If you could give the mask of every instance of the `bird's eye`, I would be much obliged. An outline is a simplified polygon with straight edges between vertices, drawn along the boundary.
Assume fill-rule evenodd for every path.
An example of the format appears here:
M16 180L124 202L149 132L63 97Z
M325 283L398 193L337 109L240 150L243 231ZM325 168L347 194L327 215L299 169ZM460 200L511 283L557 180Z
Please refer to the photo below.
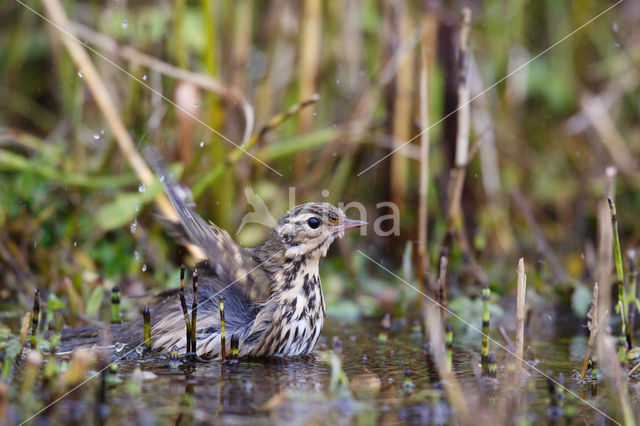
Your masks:
M310 228L315 229L316 229L320 226L320 222L318 218L314 217L310 217L307 222Z

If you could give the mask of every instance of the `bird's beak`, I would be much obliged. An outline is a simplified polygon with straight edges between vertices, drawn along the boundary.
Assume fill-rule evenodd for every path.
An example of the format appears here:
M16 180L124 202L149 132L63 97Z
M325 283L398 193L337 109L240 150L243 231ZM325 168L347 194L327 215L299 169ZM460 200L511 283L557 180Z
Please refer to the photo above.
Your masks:
M340 226L341 226L342 230L346 230L356 228L367 225L367 222L359 220L348 219L344 219L344 220Z

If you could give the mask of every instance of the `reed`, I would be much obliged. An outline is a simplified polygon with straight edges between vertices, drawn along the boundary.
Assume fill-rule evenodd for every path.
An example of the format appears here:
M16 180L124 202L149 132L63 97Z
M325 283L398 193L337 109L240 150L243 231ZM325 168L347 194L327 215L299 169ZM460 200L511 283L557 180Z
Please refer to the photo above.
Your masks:
M40 312L40 292L37 288L34 292L34 301L31 318L31 348L37 350L37 348L38 327Z
M150 351L152 346L151 335L151 326L150 311L146 303L143 312L144 335L144 339L143 344L146 351Z
M469 157L469 127L470 121L468 79L468 55L470 36L471 10L467 8L463 8L460 15L459 46L457 66L458 74L457 78L458 108L456 109L457 121L455 158L455 167L452 171L453 182L451 187L447 217L449 231L454 233L458 239L464 257L470 256L470 249L465 233L461 202L462 194Z
M226 346L225 323L224 304L224 300L221 296L219 303L220 323L220 340L221 350L220 355L223 362L226 360Z
M179 296L184 319L186 328L186 346L185 353L189 353L192 351L191 346L191 325L187 308L186 300L184 290L185 265L181 265L180 276L180 285Z
M179 354L177 345L174 345L171 350L170 352L169 367L172 369L176 369L178 368L180 364L179 359Z
M516 319L516 343L515 347L516 351L516 360L517 368L521 369L521 361L523 356L524 346L524 330L526 310L525 301L526 303L526 276L524 266L524 259L520 257L518 264L517 270Z
M486 377L489 373L489 344L490 318L490 309L489 304L491 292L488 284L485 284L482 290L482 301L483 305L482 324L481 362L482 368L482 375Z
M620 310L622 334L626 337L627 350L632 348L632 336L628 325L627 304L628 303L625 289L623 263L620 245L616 207L611 198L607 198L610 210L613 238L613 244L615 260L617 282L618 294L618 305Z
M445 336L446 358L446 368L448 372L452 372L453 358L453 330L451 324L447 324L446 327Z
M321 29L322 17L322 2L319 0L306 0L302 6L302 18L300 24L300 36L298 70L299 92L298 99L308 99L316 93L316 81L319 71L321 53L320 55L322 27ZM294 170L295 176L302 177L308 168L309 153L306 151L297 152L294 162ZM298 119L298 132L302 134L308 133L311 129L313 124L313 116L311 110L304 110L300 112Z
M630 248L627 252L628 277L629 291L627 294L627 300L629 309L628 312L628 330L630 335L634 336L634 325L639 303L637 296L637 278L638 272L637 272L635 259L636 255L636 251Z
M236 333L231 335L230 348L230 352L228 360L227 359L228 364L237 364L238 362L239 350L239 338Z
M386 313L381 322L379 335L378 336L378 343L382 344L386 344L388 342L389 334L391 326L390 314Z
M196 332L197 312L198 286L198 275L197 270L193 270L193 279L192 283L193 289L193 297L191 315L191 334L190 338L191 342L191 349L190 353L193 355L192 358L196 358L197 344L197 336Z
M111 294L111 324L117 324L121 323L120 309L120 305L121 299L119 286L115 285L112 289Z
M393 98L392 132L394 149L400 149L401 145L411 138L412 122L413 97L415 89L414 75L415 65L415 59L413 49L406 52L403 58L398 58L397 71L395 82L395 92ZM409 165L408 158L402 155L393 155L390 159L391 174L390 178L391 194L391 200L403 211L407 194L409 174ZM408 43L414 35L414 21L406 1L397 1L392 7L397 34L398 44Z

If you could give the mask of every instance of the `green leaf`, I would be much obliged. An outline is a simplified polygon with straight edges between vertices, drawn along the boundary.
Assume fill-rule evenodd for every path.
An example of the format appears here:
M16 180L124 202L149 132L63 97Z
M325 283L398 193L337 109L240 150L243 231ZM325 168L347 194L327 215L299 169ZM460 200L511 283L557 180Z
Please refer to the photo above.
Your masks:
M143 192L127 193L117 195L113 201L104 205L99 209L95 219L95 224L103 230L108 231L119 228L131 222L138 214L142 207L151 202L160 190L161 185L157 181Z
M47 309L50 313L51 312L62 309L66 307L66 303L62 300L57 297L53 292L49 296L47 303Z
M85 314L91 317L95 316L98 312L101 306L104 293L104 289L100 286L96 286L93 290L86 305Z

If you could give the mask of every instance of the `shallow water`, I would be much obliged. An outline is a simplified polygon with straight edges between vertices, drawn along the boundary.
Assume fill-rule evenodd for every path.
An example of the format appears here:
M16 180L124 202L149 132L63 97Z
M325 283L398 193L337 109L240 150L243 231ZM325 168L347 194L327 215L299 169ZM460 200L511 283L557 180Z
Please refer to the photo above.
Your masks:
M165 358L146 359L134 353L118 361L118 377L130 382L136 368L152 375L137 389L125 384L108 387L107 395L107 423L170 424L210 423L269 424L278 422L346 424L357 423L450 423L450 409L444 398L433 369L428 367L422 346L423 337L410 334L409 325L395 324L387 345L377 344L378 322L344 323L328 320L318 348L310 359L276 359L259 362L241 362L236 365L224 365L218 362L199 364L194 368L170 368ZM579 386L571 377L572 370L580 367L586 348L586 338L563 339L560 335L551 340L544 339L532 345L540 362L536 367L554 377L563 372L566 386L587 399L594 399L587 386ZM498 414L485 397L489 394L479 379L479 354L472 348L457 347L454 352L454 370L469 404L480 402L483 408L476 415L488 420ZM321 353L331 351L333 335L342 341L344 370L350 381L351 397L344 394L329 396L331 367L319 357ZM549 393L547 379L532 371L525 400L529 403L529 420L548 422ZM52 414L59 420L68 421L70 416L80 420L95 415L91 397L77 393L62 401ZM574 406L579 417L578 423L589 422L599 423L602 418L596 411L565 392L565 408ZM412 373L413 387L404 387L405 373L409 369ZM500 363L498 378L506 381L506 368ZM595 402L600 404L604 395L601 383ZM497 407L503 394L498 391L493 398ZM96 389L95 384L79 392ZM504 355L497 351L499 363Z

